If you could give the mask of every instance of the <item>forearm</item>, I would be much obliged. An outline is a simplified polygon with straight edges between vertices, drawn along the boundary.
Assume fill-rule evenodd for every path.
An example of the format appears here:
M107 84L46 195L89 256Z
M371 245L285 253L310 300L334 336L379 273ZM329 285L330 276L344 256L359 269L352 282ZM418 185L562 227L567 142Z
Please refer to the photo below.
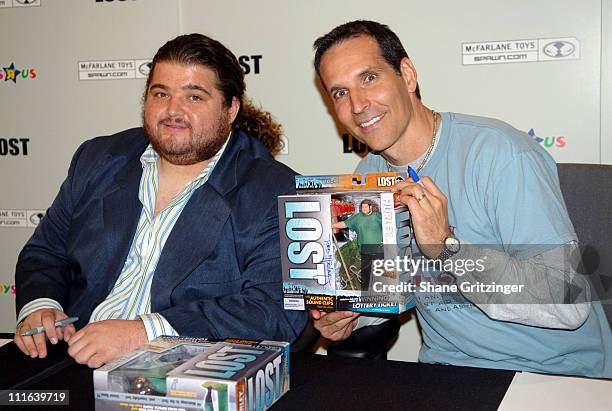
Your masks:
M503 251L471 245L464 245L459 253L451 260L482 261L483 270L467 270L460 276L456 269L454 273L458 283L496 285L521 286L520 291L504 293L500 292L485 292L477 287L460 287L462 294L490 317L494 319L547 328L575 329L585 321L590 309L590 298L588 285L584 278L575 271L580 259L576 243L570 243L553 248L530 258L522 259L512 257Z
M273 299L266 293L259 290L248 290L239 294L212 299L187 302L159 312L172 326L180 335L185 335L218 339L229 338L262 339L270 339L292 341L300 334L307 320L307 313L300 311L287 311L283 309L281 301Z

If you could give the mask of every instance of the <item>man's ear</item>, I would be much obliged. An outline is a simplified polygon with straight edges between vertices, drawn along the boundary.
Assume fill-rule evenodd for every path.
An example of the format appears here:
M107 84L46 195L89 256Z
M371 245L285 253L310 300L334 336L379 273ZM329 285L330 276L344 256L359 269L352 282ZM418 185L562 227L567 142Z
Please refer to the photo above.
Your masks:
M233 123L237 116L240 108L241 104L238 98L233 96L231 104L228 110L228 112L230 119L230 124Z
M408 57L404 57L400 62L400 73L406 85L407 85L408 91L414 93L417 87L417 73L415 68L411 61Z

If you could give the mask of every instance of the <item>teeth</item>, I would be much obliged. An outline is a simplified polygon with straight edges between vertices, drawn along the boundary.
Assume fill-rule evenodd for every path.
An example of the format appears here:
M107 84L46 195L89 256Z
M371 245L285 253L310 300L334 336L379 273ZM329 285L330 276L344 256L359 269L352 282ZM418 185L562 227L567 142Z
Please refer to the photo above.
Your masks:
M377 116L366 122L359 124L359 126L363 128L368 127L378 122L383 116L381 115L382 116Z

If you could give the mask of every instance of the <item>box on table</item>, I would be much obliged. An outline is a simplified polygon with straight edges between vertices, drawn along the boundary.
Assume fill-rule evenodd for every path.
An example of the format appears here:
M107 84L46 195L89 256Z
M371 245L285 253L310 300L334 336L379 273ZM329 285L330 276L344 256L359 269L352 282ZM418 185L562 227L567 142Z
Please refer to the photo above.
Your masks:
M390 172L385 173L314 176L296 176L296 195L280 196L278 202L284 300L284 308L288 310L300 310L317 309L325 311L337 311L341 310L386 313L400 313L414 306L414 297L409 287L410 277L409 273L388 265L383 267L382 263L410 255L411 228L408 209L397 200L397 196L390 189L396 182L407 178L405 174Z
M229 339L219 342L203 339L163 336L129 354L94 371L94 385L96 410L139 410L190 411L200 410L223 411L258 411L267 409L289 390L289 344L285 342L236 340Z

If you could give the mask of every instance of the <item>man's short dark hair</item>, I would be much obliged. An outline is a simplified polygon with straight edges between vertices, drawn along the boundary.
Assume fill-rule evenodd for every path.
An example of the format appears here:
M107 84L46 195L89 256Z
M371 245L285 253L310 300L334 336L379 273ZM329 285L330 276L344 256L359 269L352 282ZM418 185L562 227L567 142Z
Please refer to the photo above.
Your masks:
M272 119L270 113L254 107L245 95L244 73L235 55L221 43L200 33L191 34L181 35L169 41L158 50L153 59L145 90L145 99L156 65L160 62L167 62L185 65L200 65L208 68L216 74L216 86L222 93L226 107L231 106L233 98L237 98L240 103L240 108L234 124L235 127L245 131L257 138L266 146L273 156L280 151L282 130L281 126Z
M400 67L402 58L409 57L397 35L386 25L381 24L377 22L365 20L356 20L338 26L326 34L318 38L314 43L315 54L314 65L317 73L320 78L320 67L321 59L325 52L333 46L349 39L361 36L368 36L372 38L377 42L381 55L399 76L402 73ZM415 91L417 98L421 98L418 83Z

